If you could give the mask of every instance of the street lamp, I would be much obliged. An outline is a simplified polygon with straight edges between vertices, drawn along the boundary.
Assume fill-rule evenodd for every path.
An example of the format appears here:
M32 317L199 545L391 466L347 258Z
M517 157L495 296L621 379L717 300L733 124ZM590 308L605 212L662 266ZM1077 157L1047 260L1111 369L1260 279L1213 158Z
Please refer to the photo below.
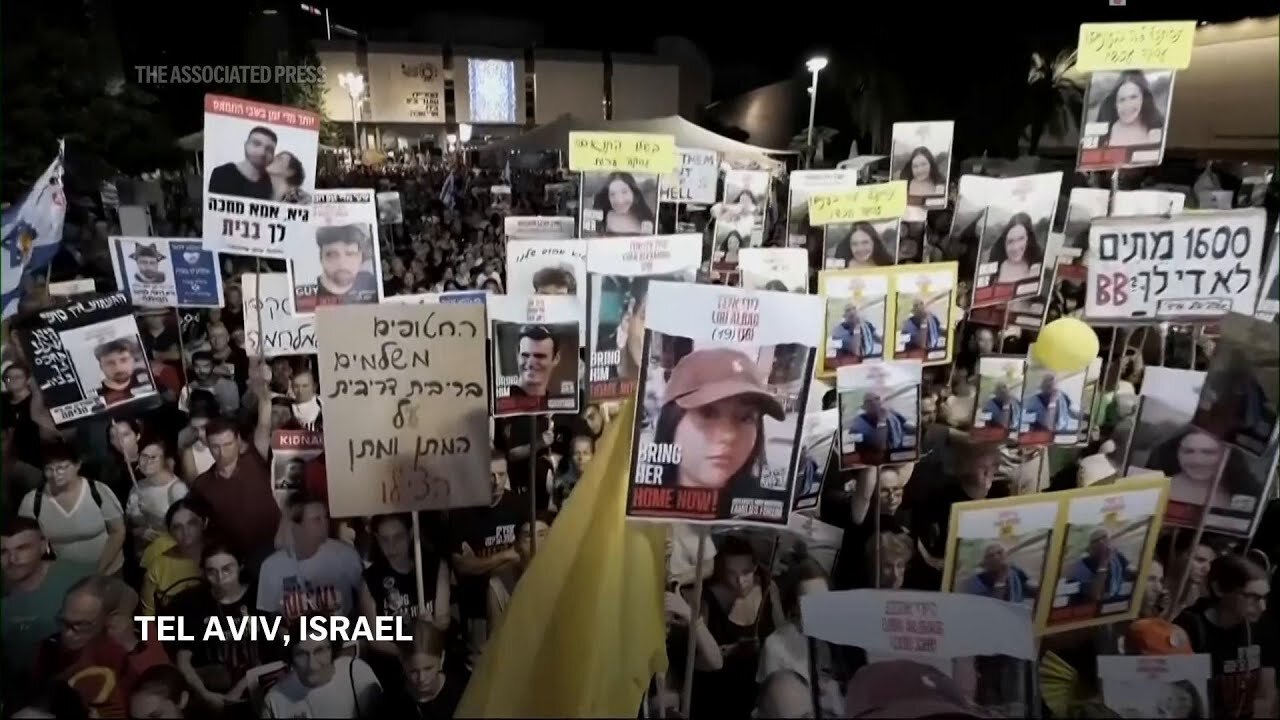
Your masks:
M473 132L473 126L468 123L460 123L458 137L461 143L465 145L471 141Z
M816 56L806 61L805 66L812 76L812 82L809 90L810 100L809 117L806 148L808 155L808 162L811 167L813 158L813 137L816 103L816 95L818 84L818 75L828 64L827 58L822 56Z
M358 116L357 107L365 87L365 80L362 74L347 72L339 75L339 83L348 93L351 102L353 137L353 162L355 153L359 149L360 145L358 133Z

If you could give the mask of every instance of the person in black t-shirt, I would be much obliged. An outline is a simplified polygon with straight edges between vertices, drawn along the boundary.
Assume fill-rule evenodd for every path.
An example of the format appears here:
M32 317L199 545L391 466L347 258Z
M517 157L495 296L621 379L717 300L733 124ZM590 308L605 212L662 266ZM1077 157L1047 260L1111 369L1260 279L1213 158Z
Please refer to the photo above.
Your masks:
M361 609L372 625L377 616L399 616L416 620L421 618L443 631L447 630L450 618L450 590L448 565L435 553L425 546L422 551L424 587L429 594L423 603L419 602L412 544L413 540L410 518L403 514L375 516L369 523L374 542L369 554L370 563L364 572L365 583L369 591L369 602ZM374 641L370 647L392 654L398 652L394 642Z
M244 144L244 159L238 162L226 163L215 168L211 171L208 187L208 193L266 200L272 199L273 191L272 184L265 170L274 158L278 139L273 131L265 127L257 126L250 131Z
M923 476L918 466L911 483L912 489L904 503L905 510L910 513L910 532L917 542L917 556L908 569L905 587L909 589L936 591L940 590L952 504L1001 496L1008 493L1003 488L993 492L993 484L999 461L999 446L994 444L959 444L952 450L950 474L938 476Z
M874 587L874 565L867 562L864 549L875 534L875 512L879 513L880 532L885 533L905 534L909 521L902 507L905 488L911 476L913 466L909 463L901 465L888 465L878 468L865 468L857 471L852 493L830 493L823 509L826 521L844 529L842 544L833 569L832 580L834 589L846 589Z
M423 621L416 625L414 641L411 646L404 648L401 654L404 682L387 688L382 697L376 716L390 718L418 718L422 720L451 720L465 688L467 678L448 672L444 664L444 646L440 631Z

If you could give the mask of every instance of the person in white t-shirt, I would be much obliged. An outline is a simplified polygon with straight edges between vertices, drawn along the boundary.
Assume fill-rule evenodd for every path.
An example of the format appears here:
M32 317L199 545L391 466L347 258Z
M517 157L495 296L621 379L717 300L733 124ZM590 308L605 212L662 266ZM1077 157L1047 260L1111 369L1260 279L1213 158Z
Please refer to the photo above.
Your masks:
M140 440L138 452L138 468L142 476L130 492L126 505L126 515L131 530L140 547L145 547L166 532L165 517L170 505L188 494L189 488L171 470L171 457L163 440L157 436Z
M274 718L372 718L383 690L370 666L361 659L346 657L335 657L340 645L324 640L304 640L293 643L290 648L290 671L266 693L264 716ZM296 638L301 628L295 625L290 634Z
M286 622L292 622L302 615L341 615L352 619L359 606L356 601L368 594L363 577L363 564L359 555L352 545L330 537L330 523L326 505L319 499L300 491L294 493L286 500L282 522L289 524L289 547L274 552L261 564L256 605L262 612L282 615Z
M123 564L123 549L126 533L123 510L111 489L104 484L85 479L80 473L80 460L74 449L64 442L48 445L44 450L44 484L23 497L18 510L18 515L35 519L59 558L85 564L95 568L97 573L109 575L118 572Z
M757 681L763 688L768 678L779 672L791 672L806 683L810 682L808 643L800 624L800 598L808 594L829 591L827 575L815 561L806 557L790 567L779 583L780 600L788 621L781 624L764 640L757 671ZM824 716L840 717L843 711L841 691L831 672L831 653L826 644L819 642L817 648L817 665L820 678L820 700Z

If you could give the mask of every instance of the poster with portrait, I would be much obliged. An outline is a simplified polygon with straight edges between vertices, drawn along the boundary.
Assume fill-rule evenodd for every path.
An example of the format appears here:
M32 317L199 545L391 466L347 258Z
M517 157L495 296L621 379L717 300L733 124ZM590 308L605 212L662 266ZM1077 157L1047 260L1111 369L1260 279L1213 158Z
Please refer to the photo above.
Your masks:
M917 361L897 361L842 366L837 370L840 464L842 470L863 466L912 461L919 457L920 389L923 366Z
M314 241L291 246L289 267L294 296L293 311L304 314L314 313L321 306L380 303L383 294L382 271L378 230L380 226L373 189L321 189L315 192L312 207L314 223Z
M951 358L955 323L952 316L955 309L955 296L958 265L953 262L901 266L893 269L893 303L895 338L892 344L892 359L920 359L924 365L947 364Z
M580 217L579 226L582 238L647 235L657 232L657 219L659 180L656 174L617 170L609 172L583 172L579 205Z
M110 254L117 287L123 291L133 306L141 308L178 307L222 307L224 302L222 280L216 252L199 239L140 237L110 237Z
M241 276L241 287L245 340L245 351L251 358L260 354L268 358L284 355L312 354L316 353L315 316L295 314L292 307L294 294L289 273L246 273Z
M998 179L982 220L971 308L1003 304L1017 299L1034 297L1040 289L1042 268L1047 256L1049 235L1053 222L1062 176L1061 172Z
M583 345L582 308L579 298L561 294L489 295L487 307L492 349L491 363L494 418L553 413L577 413L579 408L578 382L580 376L578 348Z
M741 287L753 290L763 290L807 294L809 287L808 253L802 248L744 248L739 255L739 280Z
M890 286L893 278L886 273L863 271L824 271L819 273L819 295L823 300L823 351L819 360L818 377L833 378L838 368L884 358L886 334L890 327L891 307Z
M1193 425L1215 437L1254 455L1262 455L1275 438L1277 422L1277 403L1280 398L1280 325L1232 312L1219 322L1220 334L1210 361L1192 421Z
M290 248L306 246L314 237L310 206L315 185L320 118L312 111L211 94L204 99L204 159L203 240L221 251L263 257L286 258Z
M505 217L511 212L512 198L512 188L508 185L492 185L489 190L491 203L488 212L491 214L497 214Z
M680 159L675 171L661 176L659 187L660 202L709 205L716 202L720 170L718 155L715 151L675 148Z
M1017 441L1021 447L1052 444L1074 446L1077 442L1084 415L1082 400L1084 389L1085 370L1074 372L1053 371L1040 365L1033 358L1027 362L1026 377L1020 404L1021 410Z
M1098 188L1072 188L1070 192L1066 218L1064 222L1064 241L1059 253L1059 258L1077 258L1083 256L1088 245L1089 228L1094 219L1107 216L1120 217L1151 215L1175 215L1183 212L1186 196L1182 193L1157 190L1143 190L1117 191L1114 195L1114 205L1108 213L1111 194L1109 190Z
M1130 620L1137 616L1146 587L1147 571L1154 552L1168 489L1168 479L1164 477L1129 480L1117 485L1089 488L1061 493L1065 519L1059 543L1060 555L1052 565L1055 572L1044 586L1053 592L1052 600L1044 625L1046 633L1060 632L1090 626Z
M1261 285L1262 254L1266 213L1261 207L1164 216L1098 218L1090 226L1086 318L1100 322L1171 320L1205 321L1232 312L1252 315Z
M895 122L892 131L892 151L890 159L890 178L907 181L908 204L929 209L940 209L946 207L954 125L954 121L927 121L923 122Z
M24 322L20 334L26 356L32 360L32 380L37 384L55 424L62 425L107 412L126 412L130 405L144 404L158 392L130 304L123 292L75 300L40 311Z
M575 223L574 218L561 216L508 216L503 219L504 225L504 234L508 240L544 240L567 239L575 237Z
M811 226L809 222L809 199L811 195L849 190L857 186L858 171L853 169L847 170L799 170L789 173L789 186L787 228L787 247L808 247L811 240L816 243L822 242L825 235L824 230L821 226Z
M1212 656L1208 654L1172 654L1155 656L1127 655L1101 655L1097 657L1098 677L1101 681L1103 703L1120 717L1142 719L1183 718L1204 718L1221 716L1220 709L1210 708L1209 684L1212 672Z
M1080 407L1082 415L1077 445L1086 445L1090 439L1090 434L1097 417L1098 411L1095 407L1099 397L1099 389L1104 361L1100 356L1092 360L1086 369Z
M1062 503L1050 496L1032 495L1028 496L963 502L952 505L942 587L945 592L975 595L1025 606L1034 616L1038 616L1043 586L1049 574Z
M1260 319L1271 321L1280 310L1280 236L1273 236L1271 243L1271 253L1266 263L1266 267L1263 272L1260 294L1255 311Z
M1063 258L1057 262L1051 282L1051 288L1044 323L1049 323L1063 317L1082 319L1085 311L1086 297L1088 290L1088 269L1080 260Z
M815 296L683 283L651 282L646 317L645 368L639 385L626 514L631 518L708 523L786 525L790 513L821 310L821 301Z
M403 224L404 218L401 195L398 191L377 192L375 197L378 225L384 225Z
M823 234L823 267L827 269L837 269L892 266L896 263L900 225L900 217L845 224L834 224L822 226Z
M702 236L698 234L596 238L587 243L588 313L587 334L589 364L588 397L592 402L620 400L632 397L642 369L645 365L644 348L646 308L651 281L693 282L702 256Z
M271 442L271 477L272 489L278 504L283 507L285 501L290 494L304 489L307 464L324 453L324 433L317 430L293 429L277 429L272 431Z
M585 289L587 280L586 263L588 242L580 239L558 239L554 240L509 240L506 245L506 273L508 294L519 296L534 295L566 295L579 299L580 327L585 327L586 319ZM578 340L585 345L586 337L583 333Z
M824 480L830 467L835 450L835 438L839 425L839 408L807 412L804 418L801 453L797 468L792 513L813 511L819 507ZM818 392L816 387L810 392Z
M741 249L762 246L771 177L767 171L744 170L733 169L725 172L723 200L712 208L712 215L715 220L713 242L711 255L712 269L720 271L736 270L739 261L738 254Z
M1175 74L1172 70L1125 69L1092 72L1086 94L1081 129L1077 168L1081 172L1099 171L1161 165L1166 142Z
M970 434L973 439L980 442L994 442L1016 439L1022 416L1021 411L1027 361L1025 357L1014 356L984 355L979 357L977 365L978 383Z

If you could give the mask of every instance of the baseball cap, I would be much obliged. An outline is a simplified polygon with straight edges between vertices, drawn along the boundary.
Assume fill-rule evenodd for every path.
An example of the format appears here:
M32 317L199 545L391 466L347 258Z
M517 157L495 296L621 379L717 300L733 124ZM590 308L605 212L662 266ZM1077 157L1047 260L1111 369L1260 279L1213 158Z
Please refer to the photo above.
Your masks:
M708 348L688 353L676 364L666 385L662 405L674 402L684 410L699 408L730 397L749 396L758 402L764 413L778 420L786 418L783 408L756 373L755 364L746 354L731 348Z
M1126 634L1126 654L1137 655L1186 655L1193 654L1190 640L1185 630L1164 618L1153 617L1139 619L1131 623Z
M846 701L847 718L899 718L908 719L941 717L956 718L985 718L990 716L966 700L963 692L955 682L934 667L909 660L890 660L867 665L858 671L848 685Z

